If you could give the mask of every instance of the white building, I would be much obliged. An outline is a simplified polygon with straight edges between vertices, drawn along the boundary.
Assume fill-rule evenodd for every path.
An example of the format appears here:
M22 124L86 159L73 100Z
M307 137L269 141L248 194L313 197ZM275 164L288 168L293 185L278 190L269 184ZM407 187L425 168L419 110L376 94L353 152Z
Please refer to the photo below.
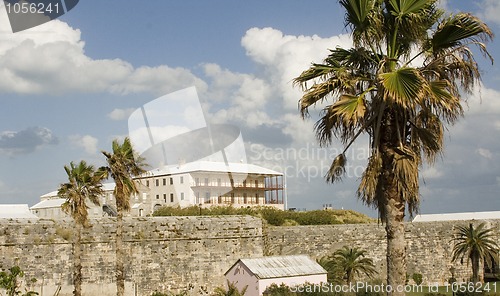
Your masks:
M327 271L316 262L305 255L296 255L292 256L277 256L247 259L239 259L225 274L226 279L237 287L239 291L247 287L245 295L250 296L261 296L266 289L273 284L279 285L284 284L290 287L306 284L319 285L327 282Z
M271 206L281 209L285 209L286 199L284 177L281 173L251 164L235 163L226 164L221 162L200 161L179 165L175 165L153 170L135 179L139 186L140 193L131 197L131 216L145 216L164 206L175 206L186 207L196 205L203 207L220 206L248 207L257 206ZM41 202L31 207L31 211L39 217L50 218L64 217L66 214L62 212L61 205L65 201L57 196L57 190L41 196ZM89 216L98 217L106 214L111 215L116 214L115 203L113 194L114 184L104 184L105 195L101 197L101 207L96 207L89 202Z
M30 212L30 211L27 204L0 204L0 219L38 219L38 217Z
M463 221L472 220L489 220L494 219L492 220L500 219L500 211L485 211L483 212L472 212L452 213L430 214L426 214L416 215L412 221L413 222L422 222L443 221L455 221L459 220Z

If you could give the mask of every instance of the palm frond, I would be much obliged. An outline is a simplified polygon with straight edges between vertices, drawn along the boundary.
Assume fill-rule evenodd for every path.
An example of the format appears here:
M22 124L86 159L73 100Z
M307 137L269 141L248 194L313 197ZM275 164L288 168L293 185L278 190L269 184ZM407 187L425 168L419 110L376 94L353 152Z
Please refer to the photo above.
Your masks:
M328 172L326 176L327 182L333 182L341 180L343 176L345 173L345 168L347 161L347 157L343 154L339 154L332 162L332 163Z
M423 80L423 78L416 69L407 67L398 69L392 72L384 73L380 74L380 79L384 88L386 100L389 104L395 104L402 107L404 109L414 109L420 101L425 93L426 85Z

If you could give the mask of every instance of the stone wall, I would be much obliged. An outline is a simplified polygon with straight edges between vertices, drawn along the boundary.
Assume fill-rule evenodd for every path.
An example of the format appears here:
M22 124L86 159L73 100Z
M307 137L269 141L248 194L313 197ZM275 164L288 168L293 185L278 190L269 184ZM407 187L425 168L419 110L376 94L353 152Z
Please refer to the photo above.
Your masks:
M344 246L361 248L367 250L369 257L373 259L379 273L378 277L385 280L386 274L386 246L384 225L380 224L360 225L295 226L289 227L267 227L264 237L265 248L264 255L278 255L307 254L313 258L317 258L331 254L336 250ZM424 282L428 284L435 283L441 284L447 281L451 276L450 267L456 268L455 277L460 281L466 281L470 276L470 266L462 265L458 262L451 263L451 254L453 245L452 238L457 226L466 225L472 221L448 221L444 222L425 222L407 223L405 227L407 246L407 272L410 276L414 273L422 273ZM488 220L487 226L496 230L497 241L500 245L500 220Z
M385 278L385 231L383 225L374 224L276 227L263 226L260 219L247 216L225 216L221 217L178 217L126 218L124 225L126 259L126 295L151 295L152 291L188 290L197 295L204 291L211 291L217 286L224 285L224 273L240 258L257 257L269 255L307 254L314 258L329 255L342 246L365 248L378 267L380 278ZM61 287L61 296L72 294L72 238L74 226L71 220L18 220L0 220L0 269L5 269L18 264L26 273L25 277L32 289L43 295L53 295L56 288ZM457 225L466 225L470 222L431 222L407 223L406 228L408 273L421 273L426 283L446 281L451 275L449 269L452 265L450 258L452 245L450 241ZM116 295L114 280L115 260L114 237L114 218L92 220L93 227L85 230L83 234L83 271L84 295ZM459 281L469 277L469 267L454 263ZM500 220L490 220L487 225L495 230L500 243ZM30 278L37 278L37 283L29 283Z
M126 271L126 295L151 295L152 291L181 290L190 290L197 294L204 290L212 291L215 287L224 284L224 272L241 257L262 256L262 220L246 216L227 216L218 218L192 217L125 218L124 241L128 257L125 261ZM24 221L2 220L0 235L0 268L5 269L17 264L26 272L25 279L37 278L37 282L31 285L32 289L44 295L53 295L58 286L62 288L60 295L71 295L72 247L71 240L74 225L71 220L61 221L44 220L34 221ZM115 260L114 237L115 231L113 219L93 220L93 227L83 232L83 294L90 296L116 295L114 280Z

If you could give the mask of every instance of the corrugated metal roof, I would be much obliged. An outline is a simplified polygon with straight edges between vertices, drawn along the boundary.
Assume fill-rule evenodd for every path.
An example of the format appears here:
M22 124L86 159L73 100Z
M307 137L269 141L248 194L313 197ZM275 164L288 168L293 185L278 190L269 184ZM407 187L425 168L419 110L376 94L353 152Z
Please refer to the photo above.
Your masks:
M294 256L277 256L246 259L241 259L237 261L242 263L256 276L261 279L270 278L289 277L305 275L325 274L328 272L316 262L305 255L296 255Z
M500 219L500 211L486 211L484 212L472 212L454 213L428 214L418 215L411 221L416 222L444 221L465 220L475 220L496 219Z
M173 165L160 169L153 170L146 173L146 176L154 175L177 174L196 172L198 171L203 172L231 172L235 173L258 174L262 174L278 176L282 176L284 174L279 172L251 164L241 163L227 163L222 162L202 161L197 161L179 165Z
M33 210L35 209L52 208L61 207L61 206L65 201L65 199L60 198L57 198L53 199L46 199L36 204L29 209Z
M30 212L27 204L1 204L0 207L0 218L13 219L17 218L18 219L38 219L38 217Z

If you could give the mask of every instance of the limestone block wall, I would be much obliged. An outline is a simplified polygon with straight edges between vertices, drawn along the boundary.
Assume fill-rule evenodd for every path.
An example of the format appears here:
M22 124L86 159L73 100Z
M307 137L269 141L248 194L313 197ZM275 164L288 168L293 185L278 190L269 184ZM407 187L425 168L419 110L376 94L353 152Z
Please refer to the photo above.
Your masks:
M306 254L315 259L327 255L344 246L364 248L374 261L379 271L378 277L384 280L386 271L386 246L384 225L377 224L272 227L264 225L260 219L248 216L223 216L219 217L160 217L128 218L124 220L124 244L127 257L125 261L126 271L126 295L150 296L153 291L173 291L188 290L193 295L200 295L205 291L212 292L214 288L224 284L224 274L238 259L268 255ZM0 269L6 269L18 264L25 272L26 286L42 295L52 295L60 287L60 296L72 295L73 237L75 224L70 220L0 220ZM407 255L408 274L419 273L423 275L424 283L443 283L451 277L449 269L452 265L457 269L456 276L462 282L470 276L470 267L451 262L452 237L457 225L468 225L469 221L406 223ZM86 296L99 296L116 295L115 280L115 250L114 246L115 220L111 218L92 220L92 227L83 231L83 291ZM500 245L500 220L486 221L489 227L495 229L497 239ZM30 282L31 277L38 280L34 283ZM473 221L476 225L481 221Z
M246 216L226 216L221 218L194 217L126 218L124 224L124 243L127 257L125 261L126 271L126 295L151 295L152 291L189 290L197 294L205 290L211 291L217 286L224 285L224 272L241 257L262 256L262 220ZM57 288L61 287L61 295L72 295L72 238L74 226L71 220L48 220L30 221L2 220L0 234L0 268L5 269L18 264L25 272L29 287L43 295L53 295ZM117 295L114 280L115 260L114 237L115 232L114 219L92 220L92 228L86 229L83 234L83 295ZM29 283L30 278L37 278L37 283Z
M386 278L386 245L384 225L380 224L363 225L333 225L313 226L267 227L264 235L265 255L278 255L307 254L313 258L318 258L331 254L336 250L344 246L361 248L367 250L369 257L373 259L379 273L378 277L382 279ZM451 254L453 246L452 238L458 225L467 225L472 222L476 225L481 221L449 221L445 222L430 222L406 223L405 227L407 246L407 271L410 276L414 273L419 273L423 275L424 283L444 283L451 277L450 266L456 267L455 277L460 281L466 281L470 276L470 266L462 265L458 262L451 263ZM495 230L498 243L500 244L500 220L488 220L486 225Z

